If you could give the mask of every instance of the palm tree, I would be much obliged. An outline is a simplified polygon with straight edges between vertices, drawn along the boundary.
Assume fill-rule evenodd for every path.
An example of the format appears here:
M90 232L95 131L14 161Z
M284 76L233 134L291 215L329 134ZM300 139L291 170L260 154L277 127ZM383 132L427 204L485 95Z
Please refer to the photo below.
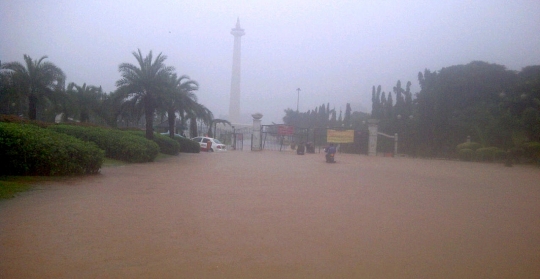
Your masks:
M159 96L165 92L168 78L170 74L174 71L174 67L166 66L163 62L168 58L160 53L153 61L152 51L144 58L139 48L138 52L132 52L138 63L138 66L128 63L123 63L119 65L119 71L121 74L122 78L116 82L118 89L125 94L124 97L125 100L136 100L141 103L144 109L146 124L146 138L153 139L153 126L154 114L160 98Z
M210 122L213 118L213 113L207 108L203 105L198 103L194 103L186 112L186 117L190 119L190 133L191 137L194 137L198 135L197 123L197 119L199 119L204 123L207 125L210 125Z
M144 110L144 100L143 95L138 95L132 94L131 96L126 88L117 88L116 92L117 94L117 98L122 100L119 107L118 115L123 122L125 122L127 128L131 125L138 124L141 117L145 115Z
M118 117L123 113L122 109L123 101L123 96L118 90L108 94L101 92L99 99L99 105L96 110L96 114L100 116L105 122L108 126L113 127L117 127L118 123Z
M22 89L21 94L28 98L28 118L35 121L37 115L38 102L49 101L54 98L54 94L64 88L65 79L65 75L62 70L52 63L43 60L49 58L45 55L38 60L32 60L31 57L25 54L24 58L26 66L18 62L12 62L1 65L2 69L12 70L14 79Z
M231 124L229 121L222 119L212 119L208 128L208 136L211 137L215 137L216 133L216 128L217 124L223 124L231 126ZM213 127L213 131L212 133L212 129Z
M168 119L169 133L171 138L174 137L174 132L176 116L176 111L180 114L183 123L183 117L185 113L193 108L197 102L197 96L192 92L198 90L198 83L185 75L179 77L175 74L172 74L169 78L169 87L166 95L164 99L164 108L166 108Z
M79 115L80 122L89 122L90 118L90 114L96 110L98 106L100 95L101 97L101 88L94 86L87 86L85 82L81 87L72 82L68 85L67 92L73 105L75 105L71 107L75 108Z
M7 70L0 70L0 114L12 114L21 115L21 109L23 102L24 104L23 96L19 93L18 86L14 83L13 72ZM1 69L1 64L0 68Z

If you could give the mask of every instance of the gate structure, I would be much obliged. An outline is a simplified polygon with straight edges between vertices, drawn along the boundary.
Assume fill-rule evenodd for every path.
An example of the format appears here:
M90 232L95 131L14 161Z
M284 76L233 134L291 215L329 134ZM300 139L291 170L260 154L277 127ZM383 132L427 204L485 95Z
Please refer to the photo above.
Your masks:
M304 128L281 124L274 124L272 125L262 125L261 130L261 145L263 150L285 151L293 149L294 150L299 143L306 143L313 139L310 137L308 128Z
M338 144L340 146L338 148L339 152L354 154L368 154L368 150L369 134L367 129L348 129L340 127L334 127L330 128L315 128L313 133L315 146L318 147L320 153L322 148L327 146L330 142ZM338 138L340 137L346 137L344 138Z
M375 119L368 119L369 135L369 147L368 156L377 156L378 151L383 151L385 156L398 156L398 134L396 133L392 136L378 131L378 126L379 120ZM394 147L393 154L390 150L391 143L387 140L382 142L381 146L378 145L378 136L381 135L388 139L393 139L394 143Z
M253 150L253 145L258 146L257 150L288 151L295 150L298 144L303 143L306 147L308 153L313 152L319 152L329 143L328 140L329 131L334 133L334 138L336 131L338 134L346 130L349 134L347 141L332 141L340 143L339 152L358 154L368 154L368 138L369 134L367 129L361 130L348 130L341 127L335 128L305 128L282 124L273 124L271 125L260 125L260 138L254 138L254 128L251 126L232 127L233 131L230 135L230 145L232 150L244 150L245 148ZM257 142L252 141L257 140Z
M236 130L233 126L233 130L231 142L231 148L234 150L244 150L244 148L248 148L248 150L251 146L251 141L253 132L253 128L251 127L244 127L236 128Z
M397 156L398 152L398 134L396 133L392 136L378 131L378 135L384 137L388 139L392 139L390 140L379 139L378 141L382 141L377 144L377 151L383 153L385 157L386 156ZM392 142L393 144L393 150L391 150L392 146Z

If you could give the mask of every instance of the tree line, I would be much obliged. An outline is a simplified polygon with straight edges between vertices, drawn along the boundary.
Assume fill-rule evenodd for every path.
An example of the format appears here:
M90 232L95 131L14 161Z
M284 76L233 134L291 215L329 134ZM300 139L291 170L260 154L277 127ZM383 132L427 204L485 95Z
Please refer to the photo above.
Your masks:
M540 66L528 66L519 71L508 70L505 66L479 61L474 61L468 64L445 67L438 71L425 70L418 73L420 92L412 93L410 81L403 87L399 79L394 87L386 93L380 85L372 88L372 106L370 115L352 110L348 103L343 117L341 110L338 117L335 108L330 108L330 103L305 112L300 112L289 109L285 110L284 123L305 128L328 127L339 127L360 130L367 130L366 119L378 119L379 131L389 134L399 133L400 152L415 156L434 157L451 157L455 155L456 146L469 140L477 142L486 147L496 147L506 151L528 142L540 142Z
M330 108L330 103L326 103L305 112L296 111L289 108L284 110L285 115L283 119L284 124L295 126L301 128L325 128L348 129L360 129L370 117L368 113L353 111L350 102L346 104L345 112L341 111L338 113L335 107Z
M174 67L165 65L166 56L161 53L154 58L151 50L145 57L140 50L132 53L136 60L137 64L121 63L118 68L121 77L116 83L117 88L114 92L104 93L101 87L86 84L78 85L72 82L65 86L66 74L52 62L46 61L47 55L35 60L24 54L24 63L16 62L0 63L0 114L14 114L34 120L54 122L59 115L64 122L69 121L88 122L112 127L129 126L142 123L146 129L146 138L153 139L154 122L167 119L170 136L174 135L177 116L181 121L180 127L185 127L189 121L190 135L197 135L197 121L201 121L210 127L213 123L226 121L214 118L210 110L198 102L195 92L199 87L198 83L186 75L176 75Z

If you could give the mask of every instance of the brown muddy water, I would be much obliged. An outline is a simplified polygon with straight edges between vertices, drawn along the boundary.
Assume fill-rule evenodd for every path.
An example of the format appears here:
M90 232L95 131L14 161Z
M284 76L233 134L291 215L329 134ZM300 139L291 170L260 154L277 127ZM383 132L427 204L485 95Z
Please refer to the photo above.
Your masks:
M42 184L12 200L0 201L0 278L540 278L540 168L519 166L507 169L504 165L401 158L388 158L338 154L336 164L326 164L322 154L295 155L291 152L252 152L230 151L225 153L184 154L153 163L104 168L99 175Z

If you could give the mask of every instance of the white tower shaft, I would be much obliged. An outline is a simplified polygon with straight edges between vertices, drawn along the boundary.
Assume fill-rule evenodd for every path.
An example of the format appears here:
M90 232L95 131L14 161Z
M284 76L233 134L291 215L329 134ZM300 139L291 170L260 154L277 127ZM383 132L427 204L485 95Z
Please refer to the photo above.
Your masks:
M231 33L234 37L233 61L232 68L231 89L230 94L229 117L229 121L232 123L240 123L240 99L241 63L241 36L245 35L244 29L241 29L240 26L239 19L237 19L236 28L231 29Z

